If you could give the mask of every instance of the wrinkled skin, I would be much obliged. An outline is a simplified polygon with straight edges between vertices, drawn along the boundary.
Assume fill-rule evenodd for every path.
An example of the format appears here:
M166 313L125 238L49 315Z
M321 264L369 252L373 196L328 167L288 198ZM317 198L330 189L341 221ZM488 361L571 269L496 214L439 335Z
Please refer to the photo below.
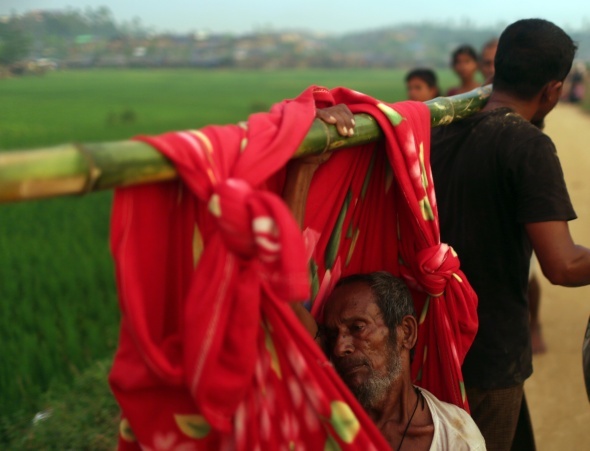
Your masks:
M343 380L365 407L370 407L384 397L390 385L401 374L401 365L400 350L396 343L397 336L391 337L389 329L384 321L379 308L369 287L362 283L356 283L336 288L332 294L326 305L324 330L328 355Z

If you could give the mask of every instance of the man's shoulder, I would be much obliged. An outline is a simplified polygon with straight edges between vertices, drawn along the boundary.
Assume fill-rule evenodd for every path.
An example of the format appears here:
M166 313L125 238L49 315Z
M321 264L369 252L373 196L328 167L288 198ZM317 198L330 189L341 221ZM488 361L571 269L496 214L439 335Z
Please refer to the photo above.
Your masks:
M511 140L516 138L522 141L526 141L532 139L538 139L551 140L548 136L544 134L542 130L518 114L507 108L500 108L495 110L490 111L488 115L484 116L481 121L482 127L487 127L489 130L502 135L506 135Z
M489 140L488 132L497 135L517 136L526 139L544 136L548 138L540 129L518 114L508 108L498 108L493 110L479 112L462 120L454 122L446 126L441 126L433 129L432 135L436 137L445 135L449 133L454 134L469 134L473 138L482 138L482 140Z
M428 403L434 423L435 430L431 449L476 450L485 450L485 441L475 422L467 412L458 406L442 401L437 398L431 393L424 389L420 389Z
M477 156L487 154L491 156L498 155L501 161L509 161L523 159L527 160L533 152L537 156L541 151L551 155L556 153L555 146L549 137L533 124L507 108L499 108L494 110L477 113L472 116L460 121L433 129L431 137L432 161L433 166L437 166L449 156L464 155L468 157L475 155L473 149L478 149ZM477 159L483 164L488 164L482 159Z

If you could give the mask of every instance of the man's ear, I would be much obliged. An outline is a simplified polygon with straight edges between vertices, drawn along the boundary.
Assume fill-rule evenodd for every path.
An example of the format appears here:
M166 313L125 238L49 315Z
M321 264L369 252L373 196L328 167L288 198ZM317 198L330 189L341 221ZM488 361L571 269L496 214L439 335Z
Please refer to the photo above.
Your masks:
M411 315L407 315L403 317L401 324L402 341L401 344L405 349L411 350L414 346L417 340L417 332L418 326L417 321L415 317Z
M542 91L542 100L550 104L556 104L560 97L563 85L563 81L549 81L545 86Z

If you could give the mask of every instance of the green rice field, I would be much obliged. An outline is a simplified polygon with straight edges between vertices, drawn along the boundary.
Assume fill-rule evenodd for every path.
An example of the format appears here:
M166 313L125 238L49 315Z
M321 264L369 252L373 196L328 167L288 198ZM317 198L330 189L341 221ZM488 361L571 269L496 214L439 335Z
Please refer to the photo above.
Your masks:
M111 193L104 192L81 198L65 198L0 205L0 423L9 423L17 411L31 417L42 407L41 396L53 383L69 383L78 374L98 360L110 358L116 348L119 316L108 244L108 234ZM126 139L138 134L155 134L167 131L236 122L257 111L266 110L275 102L295 96L312 83L328 87L346 86L390 102L405 99L403 71L383 70L286 70L267 72L243 71L150 70L54 72L41 77L26 77L0 80L0 151L42 147L72 141L90 142ZM454 82L449 70L441 73L443 89Z

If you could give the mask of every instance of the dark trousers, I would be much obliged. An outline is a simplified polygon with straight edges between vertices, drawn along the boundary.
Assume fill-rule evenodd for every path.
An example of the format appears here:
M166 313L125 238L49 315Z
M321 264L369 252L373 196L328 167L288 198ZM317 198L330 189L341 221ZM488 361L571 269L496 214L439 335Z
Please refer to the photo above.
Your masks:
M527 404L525 398L522 383L521 385L505 389L487 390L472 388L467 388L467 394L472 416L484 437L488 451L535 451L534 437Z

